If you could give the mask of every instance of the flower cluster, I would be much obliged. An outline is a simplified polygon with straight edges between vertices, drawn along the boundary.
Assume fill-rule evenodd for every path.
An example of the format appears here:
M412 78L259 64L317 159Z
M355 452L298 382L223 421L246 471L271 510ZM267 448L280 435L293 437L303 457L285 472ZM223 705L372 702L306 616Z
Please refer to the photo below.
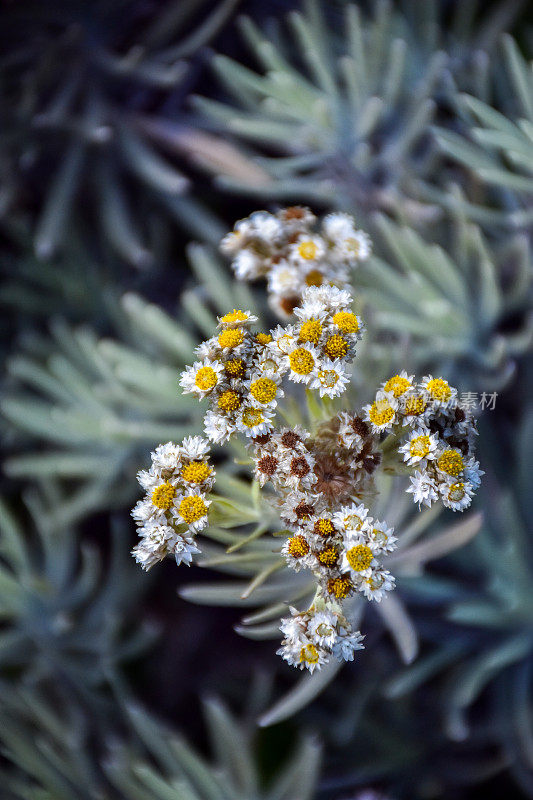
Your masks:
M148 570L169 555L173 555L178 565L182 563L190 564L193 555L200 552L195 543L195 534L207 526L210 501L205 496L213 488L215 473L208 460L209 443L200 436L186 437L180 446L171 442L158 446L151 455L152 461L150 469L138 472L138 481L147 494L137 503L131 513L138 526L138 532L141 538L132 553L143 569Z
M350 269L368 258L371 252L371 241L365 232L356 228L354 219L347 214L338 212L327 215L316 230L317 218L308 208L296 206L283 209L274 214L264 211L255 212L248 217L237 222L233 231L222 239L221 250L232 258L232 266L238 279L253 280L263 277L267 279L269 302L277 314L283 318L289 318L300 303L306 287L329 285L348 288Z
M458 400L457 390L444 379L425 376L421 382L415 384L413 376L403 372L392 377L381 386L373 403L365 407L366 419L375 432L391 432L396 438L401 437L403 442L397 449L407 466L415 469L410 479L411 484L407 491L412 494L415 502L429 506L438 499L442 500L443 505L455 511L462 511L470 505L475 490L479 487L482 471L474 457L476 428L471 408Z
M301 613L291 607L291 616L283 620L280 628L284 636L278 654L292 666L308 669L310 673L328 662L330 655L340 661L352 661L356 650L365 648L362 643L363 637L359 631L354 632L338 604L326 603L318 598L307 611Z
M309 613L282 620L281 629L285 636L280 653L290 663L312 670L326 662L331 654L341 659L353 659L353 642L360 646L361 634L353 633L345 621L338 622L339 603L358 591L368 599L379 601L395 586L394 577L381 564L380 558L396 549L396 539L392 529L373 518L361 498L374 496L373 476L382 459L377 449L377 438L362 418L343 411L319 427L314 438L303 428L287 429L253 439L255 476L262 487L269 483L275 491L273 501L290 534L280 550L288 566L295 571L309 569L317 582L317 592L312 609L318 604L329 620L338 619L327 640L317 640Z
M320 396L336 397L343 393L349 381L348 367L354 356L356 343L362 338L364 330L363 322L352 310L352 297L348 291L328 286L317 288L313 287L304 290L301 305L293 310L298 322L283 327L279 326L271 332L272 341L268 346L276 358L281 359L283 369L288 371L288 378L297 383L303 383L313 389L318 389Z
M218 443L226 442L236 431L253 438L272 430L277 403L283 395L281 383L283 377L319 390L321 396L336 397L344 391L348 382L348 364L354 358L356 342L362 337L363 326L359 317L351 311L352 295L335 287L311 287L304 292L303 306L296 310L300 321L295 325L280 326L268 333L252 333L248 327L258 319L249 312L236 309L219 318L219 332L195 349L199 359L182 373L180 383L184 393L193 393L200 399L208 396L211 406L204 419L205 433L211 441Z
M212 442L223 443L239 430L247 436L256 436L273 428L272 420L278 400L282 393L280 386L281 377L279 360L272 357L267 347L272 338L266 334L252 334L248 326L258 319L248 312L235 309L219 319L219 332L197 348L196 353L200 359L182 373L180 383L184 393L193 393L200 399L208 396L211 406L204 419L204 429L207 436Z
M457 391L443 379L426 376L418 383L404 371L381 384L373 401L359 413L343 410L324 422L311 421L313 433L302 427L276 427L276 411L291 382L330 398L344 394L349 382L349 366L364 330L362 322L352 308L352 296L345 286L349 267L369 254L369 241L346 214L330 214L323 220L320 233L312 232L316 219L308 209L297 207L271 214L261 211L238 223L223 243L223 249L234 256L234 268L240 278L267 276L273 305L293 320L266 333L250 330L257 318L248 311L234 309L218 319L218 331L195 350L197 360L180 376L181 389L209 402L203 425L207 439L191 436L180 445L169 443L153 452L151 469L138 475L147 495L132 511L142 539L132 553L145 570L172 553L178 563L189 563L197 550L193 536L207 525L209 500L215 474L208 462L209 440L219 444L242 432L246 438L256 480L288 533L279 553L289 569L310 571L317 587L310 607L302 613L291 607L291 616L280 621L283 639L279 653L289 664L313 672L332 658L352 661L355 651L362 648L362 634L352 629L345 612L349 598L362 597L379 603L396 584L385 563L398 544L393 529L370 513L378 491L375 477L378 470L386 470L389 475L411 473L409 491L416 503L430 505L437 500L455 511L467 508L483 474L474 458L475 423L469 406L458 401Z

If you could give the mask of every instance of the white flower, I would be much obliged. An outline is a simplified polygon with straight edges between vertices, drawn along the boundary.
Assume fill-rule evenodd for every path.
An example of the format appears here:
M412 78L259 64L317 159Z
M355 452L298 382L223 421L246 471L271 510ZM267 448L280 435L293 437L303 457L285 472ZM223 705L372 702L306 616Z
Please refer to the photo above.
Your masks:
M181 445L182 454L187 458L194 459L202 459L209 454L210 449L210 445L208 440L200 436L188 436L190 437L185 437Z
M314 557L311 552L309 541L301 532L287 539L284 543L281 550L281 554L285 559L288 567L297 572L304 568L309 569L314 565ZM304 546L296 547L294 540L299 537L297 544ZM299 554L301 551L302 555Z
M431 460L435 460L439 439L436 434L431 434L425 429L419 428L410 433L408 440L398 449L409 466L419 464L423 467Z
M265 211L257 211L252 213L248 219L254 235L264 240L265 242L273 244L280 238L283 232L283 226L280 220L275 216Z
M144 570L148 570L157 563L161 561L171 552L177 537L173 528L165 524L161 524L154 522L150 522L140 529L141 539L132 552L136 560Z
M337 637L337 623L338 619L337 614L326 610L324 611L318 611L312 614L307 625L307 632L309 637L315 644L331 648Z
M469 482L474 490L480 487L481 481L481 476L486 473L480 469L479 462L472 458L466 462L463 474L465 481Z
M336 527L342 532L349 534L362 531L364 525L369 515L369 511L364 504L353 505L341 507L333 516L333 521Z
M147 492L151 492L155 487L161 480L161 475L160 471L156 470L152 467L148 470L142 470L137 473L137 479L142 488Z
M218 327L223 328L245 327L258 321L258 317L252 314L249 310L245 311L238 309L233 309L233 311L229 312L218 318Z
M304 344L295 343L287 354L282 358L282 367L288 371L288 376L291 381L298 383L302 382L308 384L312 383L318 376L318 370L322 363L319 351L312 345L308 343Z
M472 501L472 497L474 490L472 484L465 481L450 483L447 482L440 485L439 489L444 506L455 511L462 511L469 507Z
M351 235L355 232L355 220L351 215L341 212L334 212L323 218L322 225L322 229L325 236L332 242L345 238Z
M426 472L416 471L414 476L410 476L411 485L405 492L413 494L413 501L419 505L423 504L429 507L438 499L437 487L431 478Z
M220 383L223 366L220 362L216 361L203 360L195 362L192 366L188 366L181 374L179 382L184 394L188 393L192 393L201 398L212 392L215 387Z
M326 252L326 244L323 238L316 234L308 234L304 233L299 237L295 243L290 246L289 251L289 258L291 262L299 266L303 266L318 262L323 258Z
M303 615L298 612L296 608L290 607L291 616L282 618L281 619L280 629L285 637L295 642L299 642L305 640L306 621Z
M273 371L264 370L264 374L258 373L252 374L249 379L244 385L244 390L247 394L251 404L263 408L275 409L279 399L283 397L284 393L280 386L281 380L281 376Z
M385 553L389 553L396 549L397 545L397 538L394 534L394 528L390 528L384 523L370 518L364 528L366 535L366 543L375 554Z
M394 590L395 586L395 579L388 570L379 568L372 571L370 576L365 576L364 580L359 584L358 588L368 600L374 600L379 603L388 591Z
M391 430L396 421L396 413L398 406L397 401L388 394L378 390L374 402L363 407L364 416L364 420L369 422L373 433L378 433Z
M430 375L424 377L420 383L420 387L423 391L425 395L436 407L441 406L445 406L451 402L455 401L457 396L457 389L449 385L448 382L441 378L434 378Z
M342 310L346 311L350 310L354 299L348 290L339 288L335 286L322 285L318 287L314 286L308 287L303 293L301 306L307 314L314 315L322 310L332 314Z
M271 331L272 340L267 346L273 353L278 358L285 355L295 347L297 340L297 334L293 325L281 326L279 325Z
M170 510L171 516L175 519L178 524L186 524L190 532L196 532L206 527L208 523L208 511L211 501L206 499L202 493L191 493L179 497L179 501Z
M414 391L414 375L410 375L403 369L399 374L394 375L382 384L381 389L383 392L397 399L405 397L405 396Z
M370 256L372 251L372 243L370 237L362 230L354 230L336 241L331 254L333 259L343 261L349 265L353 265L359 262L367 260Z
M292 489L298 489L303 490L311 488L317 481L317 477L314 472L315 460L311 453L302 447L297 452L289 450L284 453L280 454L280 469L283 474L283 479L286 485Z
M295 266L284 261L273 266L268 275L268 291L274 294L281 295L287 295L293 293L299 293L300 281L299 273Z
M227 255L233 256L244 246L246 238L244 232L236 229L224 236L219 245L221 252Z
M228 417L209 410L204 417L204 431L208 439L213 442L219 444L227 441L236 430L235 426L229 421Z
M181 455L180 446L171 442L160 445L151 453L152 463L152 467L160 472L164 470L176 470L179 468L181 461Z
M260 408L255 405L247 404L243 404L237 412L235 420L236 428L247 436L252 437L262 435L269 432L273 428L272 419L275 411L271 408L265 407Z
M174 555L176 563L179 566L182 562L190 566L194 555L199 554L201 551L194 543L192 539L187 539L182 537L178 537L174 547Z
M334 657L340 661L354 661L354 654L356 650L364 649L364 645L362 643L364 637L359 631L340 632L333 646L332 651Z
M350 377L345 367L345 363L340 359L336 359L332 361L323 362L318 365L316 376L311 385L312 388L318 388L320 397L326 396L333 398L342 395L350 381Z
M315 669L320 669L323 664L327 663L329 653L324 649L316 645L310 641L305 639L301 641L283 640L281 648L276 652L292 666L295 666L301 669L307 668L311 675Z
M238 280L253 280L261 276L264 272L264 263L262 258L248 249L244 249L237 253L233 260L231 265Z
M143 499L138 501L132 510L131 515L138 524L143 524L156 515L157 509L155 509L148 496ZM160 516L164 520L164 512L161 511L157 516Z

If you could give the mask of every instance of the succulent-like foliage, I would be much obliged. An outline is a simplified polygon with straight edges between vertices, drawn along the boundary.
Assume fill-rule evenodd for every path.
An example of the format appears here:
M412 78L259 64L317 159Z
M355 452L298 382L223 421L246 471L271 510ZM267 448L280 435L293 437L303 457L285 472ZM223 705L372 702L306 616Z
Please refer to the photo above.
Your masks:
M234 287L205 248L194 247L189 251L192 267L204 288L184 292L181 301L184 312L179 321L133 294L126 294L119 309L109 297L110 315L122 339L100 339L88 328L73 328L60 321L53 322L50 339L27 334L23 348L9 362L10 386L5 388L2 409L14 447L25 451L9 459L7 469L13 477L32 477L53 476L69 483L73 490L67 505L69 520L84 515L94 508L117 507L130 502L134 489L134 481L124 480L124 474L134 475L148 449L163 441L182 438L194 431L200 420L197 404L178 392L177 377L188 361L196 344L195 329L205 334L217 324L212 308L220 313L236 301L249 308L256 306L247 286Z
M219 234L211 215L197 200L183 196L190 183L173 162L162 155L160 147L144 123L164 96L169 107L180 112L181 124L174 127L173 154L190 152L191 129L180 110L190 71L186 61L222 27L238 0L226 0L211 6L203 0L185 0L178 9L170 2L156 15L128 0L88 4L83 10L70 3L43 4L26 1L2 12L3 59L0 65L0 97L5 119L0 145L0 162L4 180L2 204L4 212L26 202L25 194L37 196L35 247L38 256L49 257L61 244L76 209L91 203L89 222L118 255L140 268L151 263L150 244L160 236L154 208L202 233L205 239ZM197 25L191 30L191 17ZM134 188L135 202L130 199Z
M285 47L277 34L274 44L248 20L243 21L243 31L249 45L259 59L264 74L259 74L223 56L218 56L213 63L217 74L242 110L204 98L196 98L197 108L224 125L225 130L274 151L275 155L260 161L270 175L270 181L250 186L238 184L238 188L279 198L295 196L366 209L399 210L411 192L413 178L419 175L429 161L429 153L420 141L434 113L433 93L445 60L440 52L433 54L416 74L408 57L408 45L400 35L401 21L387 3L380 3L373 19L363 18L357 5L346 5L346 39L340 44L327 28L318 4L307 3L306 13L293 12L290 16L291 38ZM295 50L306 69L294 67ZM403 209L409 211L409 201Z
M79 551L78 537L62 518L61 490L54 483L46 482L41 493L33 490L27 492L27 520L17 519L3 500L0 506L0 601L2 624L0 655L0 671L4 674L18 674L21 670L31 682L60 678L70 687L85 695L104 680L105 673L126 658L135 656L146 642L147 632L126 622L125 611L140 594L142 584L134 579L127 559L126 528L116 525L113 532L112 569L106 572L96 549L86 545Z
M209 605L247 606L255 610L245 616L236 631L251 639L278 639L280 619L286 612L289 605L304 607L312 601L316 588L314 578L305 571L296 574L288 573L280 551L280 538L287 534L272 508L262 496L256 484L220 473L217 477L218 494L214 495L209 527L203 531L201 566L234 576L234 580L212 583L190 584L180 590L181 596L193 602ZM401 488L389 478L379 485L380 499L376 513L394 526L399 538L398 550L386 560L398 577L399 591L377 605L377 613L383 628L390 631L400 655L407 663L414 659L418 650L418 637L415 626L402 600L402 577L409 577L409 594L416 597L417 588L416 576L420 576L422 587L426 585L425 567L428 562L445 555L469 541L479 530L481 520L479 514L471 514L464 521L446 526L435 533L433 524L439 512L437 507L414 516L411 512L412 505ZM313 675L302 678L289 693L262 717L262 724L269 725L293 714L316 697L338 672L341 664L332 662ZM359 625L367 605L359 596L347 603L346 615L355 625Z
M457 110L463 121L463 129L461 133L439 128L436 133L438 143L446 153L465 167L484 183L497 189L493 194L496 201L496 207L493 199L488 208L469 207L470 213L481 221L502 223L506 221L514 227L529 227L533 220L533 169L533 62L526 62L513 38L507 35L502 38L503 62L506 68L506 79L502 81L496 90L498 106L494 106L471 94L458 95L456 99Z
M411 692L433 676L445 671L443 715L448 736L457 741L475 739L482 726L487 739L498 746L502 759L529 796L533 788L531 777L532 762L531 757L533 714L531 703L533 652L532 597L533 565L529 535L531 501L528 487L531 464L530 442L533 431L533 418L530 411L514 436L513 446L516 460L513 470L504 477L499 464L488 477L481 497L487 513L480 533L468 548L470 557L463 567L470 591L448 585L450 596L463 595L450 604L447 617L457 634L452 638L443 628L439 636L434 629L428 631L431 648L415 665L391 679L387 689L388 697L399 697ZM495 448L500 453L504 436L489 431L488 425L481 431L491 442L485 449L485 457ZM473 709L479 709L481 697L486 699L482 721Z
M530 300L532 282L531 255L527 236L519 234L493 244L475 224L468 223L462 214L458 214L443 227L439 239L430 242L409 227L401 227L383 217L376 219L381 240L392 257L390 263L377 256L354 279L365 300L372 323L369 328L386 332L402 347L408 337L411 360L418 370L438 367L465 390L474 392L502 388L514 374L517 359L529 349L533 335Z
M319 3L308 0L304 13L292 12L288 18L288 36L283 36L276 26L267 37L248 19L241 20L244 38L261 66L258 73L220 54L214 60L214 70L238 107L205 98L196 98L196 107L225 131L256 146L269 179L249 182L221 176L223 186L277 199L288 197L312 200L362 213L377 209L417 223L438 214L438 208L418 201L419 187L436 169L439 158L429 135L429 127L443 98L456 89L450 75L463 87L477 82L486 69L486 58L471 58L473 38L478 48L491 48L495 34L517 11L508 7L484 18L482 26L474 23L480 10L477 2L467 2L457 9L447 37L439 29L440 3L405 4L405 14L386 2L374 3L372 16L366 16L356 4L346 4L334 30L328 27L325 10ZM337 34L337 29L346 31L343 40Z
M124 741L110 737L109 725L101 730L60 692L52 701L32 690L23 689L2 702L0 709L0 738L7 763L1 770L6 800L95 800L250 800L311 800L315 793L321 750L312 737L303 738L266 783L259 767L252 728L249 724L237 722L219 700L211 699L204 701L204 712L214 758L209 762L193 748L184 737L170 730L129 699L125 705L117 703L114 709L115 722L127 723L129 733ZM94 746L90 739L96 735L97 741Z

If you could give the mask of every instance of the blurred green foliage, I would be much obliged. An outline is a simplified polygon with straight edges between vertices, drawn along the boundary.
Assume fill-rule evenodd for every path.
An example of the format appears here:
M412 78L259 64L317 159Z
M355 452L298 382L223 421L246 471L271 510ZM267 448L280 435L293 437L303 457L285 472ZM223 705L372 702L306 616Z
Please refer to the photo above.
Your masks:
M532 419L531 237L533 218L533 90L526 2L493 2L273 2L273 22L253 0L50 2L21 1L2 4L0 34L0 210L3 353L7 355L1 398L4 471L0 523L0 776L8 799L257 800L351 797L370 784L397 798L467 798L472 787L490 798L514 791L493 776L512 775L520 796L533 796L533 562L530 494ZM239 723L217 699L203 703L213 756L187 720L174 720L166 697L153 712L150 676L159 672L154 616L168 631L174 624L174 571L162 572L161 590L137 570L129 555L135 534L126 514L136 492L134 473L146 464L149 448L200 429L202 409L178 392L178 376L199 341L211 335L218 314L241 305L272 326L263 291L236 283L213 247L240 214L292 200L355 214L374 240L374 258L354 276L354 292L369 328L356 364L349 402L360 406L392 370L440 371L464 392L499 391L496 409L482 414L479 447L486 480L474 511L458 523L447 514L414 513L393 484L384 491L385 515L402 532L397 603L369 612L367 651L355 664L294 680L277 660L272 642L230 640L245 664L259 663L263 671L248 693L235 689L216 640L211 664L198 663L198 679L216 667L222 694L250 697ZM210 606L220 642L231 637L224 605L247 609L236 631L255 640L274 636L284 605L309 592L302 574L289 582L277 572L276 536L255 537L258 528L276 534L276 525L245 476L244 453L236 449L234 460L218 451L217 518L204 539L203 568L227 573L214 584L197 568L178 585L181 596ZM184 602L182 629L195 641L204 635ZM178 675L185 639L166 658ZM190 691L161 674L162 693ZM294 421L307 411L293 407Z

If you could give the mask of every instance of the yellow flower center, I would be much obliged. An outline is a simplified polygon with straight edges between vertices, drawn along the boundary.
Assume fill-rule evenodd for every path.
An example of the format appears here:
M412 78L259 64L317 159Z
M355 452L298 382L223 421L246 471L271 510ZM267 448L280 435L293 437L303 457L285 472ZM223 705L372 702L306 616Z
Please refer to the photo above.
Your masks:
M260 378L252 382L250 386L250 393L257 402L265 404L271 402L276 396L278 387L275 381L269 378L263 377L265 378Z
M264 345L268 344L272 341L272 337L270 334L262 333L261 332L256 334L256 340L259 344Z
M373 403L369 411L369 418L374 425L379 426L385 425L389 423L394 419L395 413L394 409L388 404L386 400L380 400Z
M324 280L323 274L318 270L312 270L306 275L305 282L307 286L321 286Z
M427 386L427 391L433 399L444 402L450 399L452 393L449 384L444 380L439 378L428 381Z
M212 367L204 366L197 370L195 381L195 385L202 391L208 391L218 384L218 377L216 372Z
M384 389L387 392L392 392L395 398L402 396L408 389L412 388L412 383L405 378L398 375L395 375L388 380L385 384Z
M289 356L289 361L291 369L294 372L301 375L308 375L313 370L315 362L312 354L304 348L296 348Z
M372 531L372 538L379 544L383 546L387 543L389 538L387 534L382 530L378 528L374 528Z
M192 495L184 498L181 502L179 508L179 514L185 521L188 524L195 522L207 515L207 507L202 497L197 495Z
M319 535L325 537L329 536L335 532L335 528L331 520L326 518L320 518L315 522L314 527L314 532Z
M361 244L359 240L353 237L349 237L345 239L345 245L348 250L356 256L360 254Z
M244 360L240 359L230 359L224 362L224 368L227 375L231 377L243 377L245 370L245 364Z
M329 580L327 586L328 592L333 595L337 599L345 599L350 593L353 586L351 580L347 577L338 577Z
M373 559L373 555L372 551L368 546L360 544L349 549L346 553L347 560L351 567L356 572L365 570L369 568Z
M411 440L410 444L409 449L411 456L423 458L430 452L431 441L429 435L421 435Z
M287 353L292 346L294 342L294 337L290 334L284 334L278 338L276 342L278 349L283 353Z
M237 393L231 390L227 390L222 393L218 399L218 407L223 411L227 413L232 412L238 409L241 404L241 399Z
M439 468L446 473L456 478L464 470L464 462L462 456L458 451L451 449L446 449L438 459L437 463Z
M239 322L243 322L248 320L249 316L241 310L235 309L233 311L228 313L220 318L220 322L224 324L229 324Z
M336 550L332 545L322 550L317 554L317 558L320 563L327 567L333 567L337 562L338 558L338 554Z
M200 484L208 478L212 471L211 467L203 461L194 461L182 467L181 476L184 481L195 484Z
M261 424L264 420L264 416L260 410L252 407L248 407L243 411L242 418L242 422L246 427L251 428Z
M365 581L370 588L370 589L374 591L379 589L384 585L385 579L383 575L377 574L378 575L371 576Z
M275 359L271 357L268 357L258 362L258 366L261 372L270 371L277 371L279 365L278 364Z
M335 325L344 333L356 333L359 329L359 324L356 314L349 312L342 311L334 314L332 320Z
M288 553L294 558L300 558L308 554L310 549L309 545L307 541L304 536L299 534L288 539Z
M331 360L343 357L347 354L349 347L348 342L341 336L335 333L333 336L329 337L324 347L324 352Z
M318 320L312 319L302 323L299 333L299 341L304 342L312 342L313 344L317 344L323 331L322 323Z
M419 395L414 395L406 398L405 404L404 415L407 416L418 416L424 413L427 404L423 396Z
M306 240L301 242L298 247L298 255L305 260L313 260L316 256L318 249L316 243L310 240Z
M319 653L317 649L314 644L310 643L301 648L300 655L300 663L305 663L314 664L318 663L319 659Z
M230 349L237 347L244 341L244 333L240 328L236 328L222 331L218 337L218 342L221 348Z
M360 530L362 526L363 521L362 521L361 517L356 514L351 514L344 517L344 525L347 530Z
M336 371L332 370L320 370L318 373L318 377L321 385L327 388L333 388L338 381L340 376Z
M451 501L455 502L459 502L464 498L465 494L464 483L454 483L449 487L448 497Z
M167 482L156 487L153 492L151 498L153 505L163 510L167 510L172 506L173 500L176 494L176 487Z

